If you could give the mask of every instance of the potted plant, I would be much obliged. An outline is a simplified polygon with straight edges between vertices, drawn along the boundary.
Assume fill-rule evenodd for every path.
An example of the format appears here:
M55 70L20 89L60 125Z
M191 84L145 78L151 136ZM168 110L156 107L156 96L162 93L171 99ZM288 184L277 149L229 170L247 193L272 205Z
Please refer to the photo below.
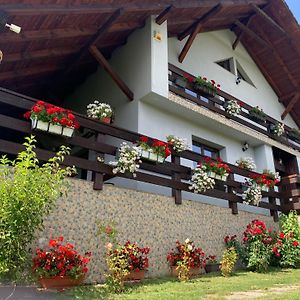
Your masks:
M247 183L246 188L242 195L243 203L248 205L250 204L258 206L260 202L262 199L261 186L251 180L250 179Z
M284 131L285 131L284 126L286 126L282 123L278 122L275 124L271 124L269 125L269 129L270 133L275 134L273 135L279 136L283 135Z
M256 168L256 166L253 159L251 157L248 157L244 158L240 158L240 159L236 161L236 165L240 168L250 171L254 171Z
M227 100L226 102L225 100L224 106L225 110L228 114L232 116L236 116L241 113L241 103L236 100Z
M78 285L82 283L88 270L87 265L90 260L91 253L87 253L83 256L79 255L72 244L67 243L63 244L64 237L59 237L59 238L50 240L48 244L49 248L48 250L38 249L36 251L36 255L33 259L33 273L37 276L40 283L43 288L53 288L62 289Z
M78 129L80 127L79 123L75 121L75 117L73 113L69 110L58 107L43 101L37 101L37 103L32 106L31 110L25 113L24 117L28 119L30 118L32 123L32 129L35 129L65 136L70 137L73 135L74 129Z
M268 192L269 190L269 188L274 188L274 186L280 182L280 177L278 172L272 172L269 170L263 170L263 172L264 173L260 174L251 175L250 179L251 178L256 184L260 185L261 189L264 191Z
M171 154L171 152L167 143L154 139L155 140L150 140L149 138L145 136L141 136L139 140L136 142L138 146L140 153L141 158L147 159L147 160L156 162L161 163L163 163L166 158Z
M194 78L193 83L194 89L202 93L206 96L214 96L216 95L218 90L220 87L219 83L218 85L214 80L207 81L209 80L205 77L197 76L199 77Z
M267 116L263 111L262 109L257 106L249 110L249 115L251 119L257 122L260 122L265 123Z
M179 153L188 149L189 149L189 147L186 140L173 135L170 135L166 137L167 141L169 145L175 152Z
M196 193L201 193L205 192L210 189L213 189L215 185L215 181L213 178L209 177L206 171L202 165L200 164L201 165L197 165L197 167L192 170L191 184L189 187L189 189L194 191Z
M204 161L202 164L203 168L207 173L209 177L224 181L226 181L228 176L231 171L230 167L225 163L223 161L221 158L218 158L217 161L213 161L210 157L205 157Z
M87 106L87 116L91 118L100 120L101 122L110 124L112 119L113 111L110 105L106 103L100 103L100 102L96 100L88 105Z
M300 131L296 128L292 128L289 132L288 130L288 134L290 138L295 139L300 139Z
M206 273L216 272L220 271L220 263L218 263L215 255L209 255L206 259L205 269Z
M126 143L124 141L121 145L119 151L118 149L117 161L112 162L112 161L108 163L113 167L112 173L115 174L120 173L124 174L125 173L129 173L133 175L133 177L136 177L136 173L138 170L140 166L141 161L140 160L140 149L134 146L130 146Z
M205 267L205 255L201 248L196 248L193 242L188 239L186 239L183 244L176 240L176 248L171 251L167 256L167 260L169 263L171 269L172 275L177 277L181 280L185 281L190 279L192 277L200 274L201 269Z
M139 247L136 243L131 243L128 241L123 245L117 245L115 246L109 242L108 247L107 260L109 269L112 274L113 278L121 278L122 281L140 281L144 279L145 273L149 267L149 261L147 256L150 252L150 248L143 248Z

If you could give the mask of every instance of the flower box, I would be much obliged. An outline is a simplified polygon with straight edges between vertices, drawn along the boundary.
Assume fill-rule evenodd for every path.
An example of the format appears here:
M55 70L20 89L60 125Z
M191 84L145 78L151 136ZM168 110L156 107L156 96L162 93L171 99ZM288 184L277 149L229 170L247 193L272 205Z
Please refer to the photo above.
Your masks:
M74 128L66 127L64 127L60 125L50 123L41 121L37 119L31 119L32 125L32 129L35 129L48 132L51 133L68 137L72 137L72 136L74 132Z
M198 85L200 84L195 83L194 85L194 89L199 92L205 97L214 97L216 95L216 91L206 87L207 86Z
M218 180L227 181L228 174L222 175L217 174L214 172L210 171L207 173L210 178L213 178Z
M130 272L124 279L124 281L142 281L145 277L145 270L141 270L137 272L135 271Z
M102 118L101 121L102 122L107 124L111 124L111 117L104 117L106 118Z
M190 277L194 277L199 275L203 273L204 273L202 268L198 267L192 267L194 268L190 268L189 273L190 273ZM171 275L174 277L178 277L179 269L178 271L177 266L171 266Z
M147 159L147 160L155 162L162 163L166 160L165 159L163 156L159 155L158 154L153 152L154 151L146 150L145 150L141 148L139 148L140 150L140 154L141 158Z
M269 187L266 185L262 185L261 188L261 190L265 192L269 192Z
M82 276L76 279L74 279L68 276L57 276L53 277L47 277L49 278L43 277L39 278L39 282L42 287L46 289L55 289L62 290L66 288L69 288L77 286L83 283L84 279L85 276Z
M205 267L205 269L206 273L217 272L221 271L220 270L220 263L207 263Z

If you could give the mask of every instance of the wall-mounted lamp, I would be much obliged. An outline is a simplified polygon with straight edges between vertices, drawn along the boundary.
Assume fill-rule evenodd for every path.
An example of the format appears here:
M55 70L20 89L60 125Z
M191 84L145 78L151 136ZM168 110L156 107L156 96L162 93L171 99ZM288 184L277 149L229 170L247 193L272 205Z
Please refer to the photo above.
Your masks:
M248 150L249 146L249 145L246 141L243 145L242 150L244 152Z
M6 23L5 26L6 27L10 28L8 29L18 34L21 32L21 27L14 24L10 24Z
M236 83L237 85L240 84L241 80L242 79L238 76L236 79Z
M162 39L161 33L158 31L154 31L154 36L153 34L154 39L160 42Z

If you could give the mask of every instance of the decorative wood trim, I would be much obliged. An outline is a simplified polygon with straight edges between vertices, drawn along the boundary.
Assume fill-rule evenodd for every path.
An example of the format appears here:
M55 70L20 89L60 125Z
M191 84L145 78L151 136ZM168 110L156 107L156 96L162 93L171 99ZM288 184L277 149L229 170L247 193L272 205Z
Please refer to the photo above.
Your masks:
M287 115L292 109L296 103L300 100L300 94L298 93L296 94L295 94L293 98L290 101L286 107L285 111L282 113L281 118L283 121Z
M278 24L266 13L260 8L256 5L256 4L252 3L250 5L254 10L257 14L258 15L260 16L275 28L279 31L286 36L287 36L287 34L285 30Z
M167 19L169 15L171 12L171 10L175 7L172 5L170 5L157 16L155 22L159 25L163 24Z
M222 8L223 7L221 3L219 3L213 7L206 13L198 19L195 23L188 27L188 28L178 35L178 39L181 41L182 40L188 35L189 35L194 32L196 27L200 24L203 24L210 18L217 14Z
M238 20L237 20L233 23L237 26L244 32L253 38L260 43L265 47L271 51L274 52L274 50L269 43L268 43L260 37L253 31L250 29L245 25Z
M133 92L131 91L125 83L118 75L113 69L109 63L102 54L97 48L96 46L91 46L89 49L90 52L93 56L98 62L107 72L111 77L113 80L119 87L128 98L129 100L133 100L134 98Z

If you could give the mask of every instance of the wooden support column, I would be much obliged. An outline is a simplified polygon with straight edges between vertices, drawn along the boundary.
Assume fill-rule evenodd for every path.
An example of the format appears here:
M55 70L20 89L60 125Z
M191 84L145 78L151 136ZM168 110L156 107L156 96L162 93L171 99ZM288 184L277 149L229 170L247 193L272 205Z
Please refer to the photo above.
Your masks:
M233 23L237 26L244 32L253 38L265 47L271 51L274 52L274 51L270 44L265 41L255 33L255 32L250 29L245 25L238 20L237 20Z
M300 98L300 94L298 93L296 93L292 99L291 99L282 115L281 114L281 119L284 120L288 113L293 109L294 105L298 102Z
M93 189L96 190L101 190L103 189L104 175L103 173L96 173L98 172L94 173L94 180ZM96 142L103 143L105 142L105 135L103 134L97 133L96 138ZM98 156L104 159L104 154L102 153L96 153L96 161L97 161ZM95 163L99 163L101 162L97 162Z
M160 25L166 21L169 15L170 14L173 7L171 4L170 6L169 6L163 11L162 11L156 19L156 23L159 25Z
M237 36L233 44L232 45L232 49L235 50L238 44L243 36L244 32L241 30L237 35ZM252 14L248 19L246 22L246 25L244 26L248 27L253 19L253 18L255 15L256 14Z
M175 199L175 204L179 204L178 205L182 204L182 191L177 189L172 189L172 195ZM171 157L172 164L173 163L179 165L180 165L180 157L176 155L172 154ZM173 180L180 181L181 179L181 177L179 173L173 172L172 177Z
M125 83L112 68L108 61L105 58L102 54L97 48L96 46L91 46L89 49L90 52L98 62L107 72L111 77L113 80L119 87L122 91L128 98L128 99L132 101L134 98L133 92L131 91Z
M229 209L230 207L232 211L232 214L236 215L237 213L238 215L238 209L237 202L228 201L229 205ZM231 194L233 193L233 187L229 186L228 185L228 190L227 192ZM234 180L234 176L233 174L229 174L228 179L230 180Z
M274 217L273 218L274 222L278 222L279 221L278 212L278 211L271 209L270 210L270 215ZM269 203L272 204L276 204L276 199L272 197L269 197Z

